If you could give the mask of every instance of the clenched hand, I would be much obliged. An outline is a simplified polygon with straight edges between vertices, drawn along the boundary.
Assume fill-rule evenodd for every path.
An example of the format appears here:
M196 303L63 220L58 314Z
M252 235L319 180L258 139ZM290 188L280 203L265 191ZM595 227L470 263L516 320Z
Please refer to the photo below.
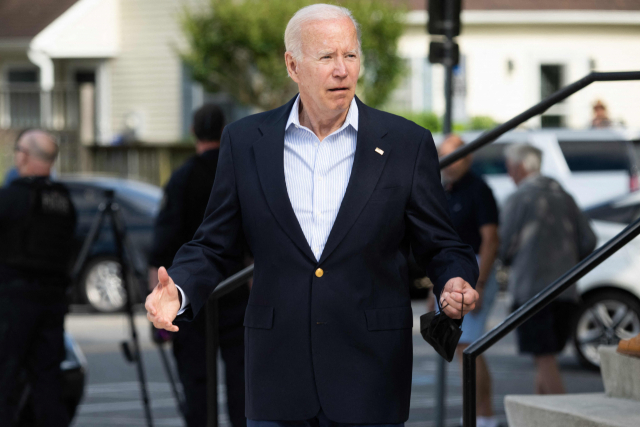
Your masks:
M464 280L459 277L451 279L446 283L441 295L441 299L440 301L443 312L449 317L453 319L461 319L461 314L464 315L475 309L475 304L479 297L478 293Z
M172 323L180 309L179 291L163 266L158 269L158 283L146 300L145 305L147 312L147 317L153 324L156 328L176 332L180 329Z

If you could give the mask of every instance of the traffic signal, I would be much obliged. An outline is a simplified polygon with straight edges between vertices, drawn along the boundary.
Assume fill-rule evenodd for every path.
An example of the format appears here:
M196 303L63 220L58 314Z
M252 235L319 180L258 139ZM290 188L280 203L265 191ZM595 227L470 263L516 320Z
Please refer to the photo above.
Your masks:
M429 47L429 62L435 64L437 63L444 64L446 54L445 50L444 43L440 42L436 42L432 41ZM459 62L459 46L457 43L453 43L452 54L451 53L452 61L451 66L456 66Z
M461 26L460 21L461 4L462 0L428 0L428 26L427 24L428 33L434 35L446 35L445 28L446 2L453 2L453 18L452 16L453 31L452 36L454 37L459 35Z

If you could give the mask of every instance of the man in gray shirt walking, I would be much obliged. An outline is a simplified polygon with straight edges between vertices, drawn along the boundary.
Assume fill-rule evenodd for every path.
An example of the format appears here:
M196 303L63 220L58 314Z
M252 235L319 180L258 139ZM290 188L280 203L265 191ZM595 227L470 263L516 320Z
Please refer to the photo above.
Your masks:
M586 218L577 206L573 198L553 179L540 175L542 152L531 145L517 144L509 147L505 153L508 172L518 188L506 202L502 211L500 232L501 242L499 255L505 265L510 266L509 289L514 298L514 310L549 285L595 249L596 238ZM536 394L554 394L565 393L555 356L562 351L570 335L572 320L578 298L576 290L572 287L518 328L517 333L520 352L534 354L537 369Z

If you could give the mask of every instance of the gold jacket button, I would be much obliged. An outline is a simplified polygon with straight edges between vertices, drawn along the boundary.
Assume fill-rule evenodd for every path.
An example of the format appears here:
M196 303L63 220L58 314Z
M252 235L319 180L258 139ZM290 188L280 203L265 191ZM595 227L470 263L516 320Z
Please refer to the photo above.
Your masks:
M316 277L320 278L321 277L323 276L324 272L321 268L318 268L315 272Z

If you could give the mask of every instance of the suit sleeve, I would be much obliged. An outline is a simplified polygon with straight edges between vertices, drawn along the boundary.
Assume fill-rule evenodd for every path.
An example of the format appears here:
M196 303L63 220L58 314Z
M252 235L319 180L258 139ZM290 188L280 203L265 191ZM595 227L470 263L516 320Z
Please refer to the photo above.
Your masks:
M209 296L220 282L235 272L234 268L242 261L243 254L240 205L237 192L231 140L226 128L222 135L219 159L214 183L203 221L191 241L183 245L175 256L169 274L174 281L186 293L191 305L179 319L192 320L206 302Z
M413 174L413 179L410 199L407 208L407 217L413 253L418 264L427 271L428 276L434 285L434 294L438 298L447 281L452 278L460 277L475 287L479 273L476 259L472 249L469 245L462 243L451 222L444 192L441 182L439 165L434 143L430 132L426 130L419 147Z

